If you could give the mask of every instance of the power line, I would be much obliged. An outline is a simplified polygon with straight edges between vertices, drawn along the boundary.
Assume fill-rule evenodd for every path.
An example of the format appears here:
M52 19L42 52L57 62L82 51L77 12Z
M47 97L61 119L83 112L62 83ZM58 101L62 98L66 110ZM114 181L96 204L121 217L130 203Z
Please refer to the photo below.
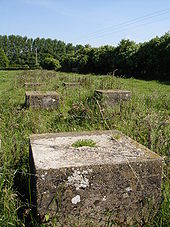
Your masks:
M167 10L161 13L156 14L156 13L151 14L143 17L137 18L133 20L128 21L117 25L115 25L109 28L109 31L113 29L114 27L117 28L123 27L138 23L139 22L141 22L147 19L151 19L155 17L156 17L169 13L170 9ZM108 29L106 30L105 28L105 31L101 31L100 33L98 31L98 33L94 33L94 35L99 33L99 34L101 34L107 32L108 30Z
M142 24L136 25L131 27L132 29L138 27L140 27L146 25L152 24L165 20L170 19L170 17L165 17L167 18L163 18L163 19L150 22L147 22ZM103 37L110 35L114 33L114 34L125 30L129 27L125 27L125 28L118 30L112 31L102 35L98 36L97 39L101 39ZM93 40L97 38L93 37L91 38L87 39L89 40Z
M88 36L95 34L104 32L106 30L116 27L120 27L122 25L127 25L132 22L136 22L135 21L137 22L142 20L149 19L156 16L160 16L160 15L168 13L170 10L170 8L167 8L169 9L153 12L155 13L148 14L144 16L139 17L128 21L127 22L123 22L119 24L110 26L99 30L95 32L89 33Z
M136 21L135 23L131 23L124 25L120 30L119 28L110 30L110 31L100 33L100 34L93 36L92 36L86 39L92 39L100 37L105 36L112 33L121 31L125 29L126 29L132 25L136 24ZM147 24L154 23L158 21L153 21L155 22L148 22L144 24ZM146 20L141 20L137 22L142 22ZM151 17L150 18L151 20Z
M170 8L169 8L162 10L154 12L155 13L148 14L144 16L139 17L128 21L126 22L118 23L120 24L110 26L96 31L88 34L88 35L83 36L83 41L85 37L87 37L86 40L91 38L96 37L99 35L106 34L107 34L109 30L109 34L111 29L113 33L115 29L118 29L122 27L126 27L130 25L131 25L144 21L148 19L150 19L160 16L164 15L170 12Z

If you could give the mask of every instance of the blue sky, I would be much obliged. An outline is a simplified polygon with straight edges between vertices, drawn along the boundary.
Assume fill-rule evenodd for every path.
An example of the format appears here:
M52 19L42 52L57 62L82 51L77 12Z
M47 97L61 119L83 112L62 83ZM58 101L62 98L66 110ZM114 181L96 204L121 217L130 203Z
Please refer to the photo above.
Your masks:
M0 0L0 35L9 35L11 34L25 36L33 38L40 37L61 40L67 43L80 44L85 44L89 43L93 46L110 45L117 45L121 39L128 38L137 42L147 41L157 35L160 36L170 30L170 0Z

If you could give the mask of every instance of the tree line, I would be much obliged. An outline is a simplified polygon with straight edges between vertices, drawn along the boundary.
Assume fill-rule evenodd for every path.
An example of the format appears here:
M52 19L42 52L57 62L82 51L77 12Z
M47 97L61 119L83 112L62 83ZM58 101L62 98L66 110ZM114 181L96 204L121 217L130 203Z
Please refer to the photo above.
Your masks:
M133 77L145 79L168 80L170 76L170 34L166 32L163 36L154 38L147 42L141 43L135 43L134 41L122 39L116 47L114 46L107 45L96 48L89 45L78 45L74 46L70 43L67 44L62 41L54 39L55 40L50 39L38 38L34 39L30 38L12 35L8 36L0 36L0 68L15 69L29 69L40 68L60 70L62 71L69 72L75 71L81 73L109 74L113 74L126 77Z

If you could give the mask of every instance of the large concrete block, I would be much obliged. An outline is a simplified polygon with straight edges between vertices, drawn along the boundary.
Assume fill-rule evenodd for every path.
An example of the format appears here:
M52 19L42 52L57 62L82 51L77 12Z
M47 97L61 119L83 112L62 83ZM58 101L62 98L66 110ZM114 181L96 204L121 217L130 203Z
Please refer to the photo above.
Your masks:
M57 92L49 92L31 91L26 91L25 98L25 102L27 107L35 108L36 109L56 109L58 107L59 101L59 96Z
M98 132L66 133L35 135L31 136L30 141L30 164L33 175L32 182L33 193L37 210L42 221L47 213L50 217L57 216L59 222L66 226L74 225L81 226L92 223L96 226L104 226L109 218L125 225L135 223L142 224L155 214L158 208L160 200L161 190L162 159L158 155L126 136L116 131L96 131ZM87 147L85 146L76 148L71 145L81 139L90 139L97 143L95 147Z
M130 99L131 97L131 93L130 91L120 90L95 90L95 95L97 98L98 99L104 101L104 103L109 104L107 105L113 106L117 103L121 101L126 101Z

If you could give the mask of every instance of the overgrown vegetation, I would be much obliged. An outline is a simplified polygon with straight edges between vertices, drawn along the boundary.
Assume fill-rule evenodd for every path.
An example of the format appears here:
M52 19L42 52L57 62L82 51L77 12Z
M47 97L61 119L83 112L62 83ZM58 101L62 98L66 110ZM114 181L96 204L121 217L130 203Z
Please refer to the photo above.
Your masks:
M170 166L169 140L170 124L170 87L165 83L160 83L156 81L144 81L131 78L129 79L117 78L113 76L102 76L71 74L52 71L38 70L32 71L0 71L0 125L2 144L0 155L0 226L38 226L38 220L33 216L34 212L30 204L31 199L30 195L29 154L29 134L37 133L94 130L117 129L164 157L165 162L164 167L161 206L155 218L144 225L147 226L170 226L170 215L169 211L170 201L170 174L169 170ZM24 105L25 99L25 91L23 86L25 82L42 82L45 84L39 89L46 90L56 90L60 95L60 104L58 109L51 111L26 109ZM127 102L118 104L115 108L110 108L97 101L93 94L95 89L124 89L132 91L132 100ZM81 86L66 88L63 86L63 82L80 82Z
M170 62L170 34L167 33L161 37L156 37L147 42L137 44L133 41L129 40L121 40L117 46L105 46L94 48L89 45L84 46L80 45L73 46L72 44L66 44L62 41L40 38L33 39L25 37L11 35L9 36L0 36L0 47L4 52L9 61L9 68L18 68L29 69L39 68L39 65L46 69L61 69L62 71L69 72L76 71L80 73L110 74L115 74L119 76L141 78L139 79L169 80ZM8 66L0 65L0 68L4 68ZM38 53L36 58L36 52Z

